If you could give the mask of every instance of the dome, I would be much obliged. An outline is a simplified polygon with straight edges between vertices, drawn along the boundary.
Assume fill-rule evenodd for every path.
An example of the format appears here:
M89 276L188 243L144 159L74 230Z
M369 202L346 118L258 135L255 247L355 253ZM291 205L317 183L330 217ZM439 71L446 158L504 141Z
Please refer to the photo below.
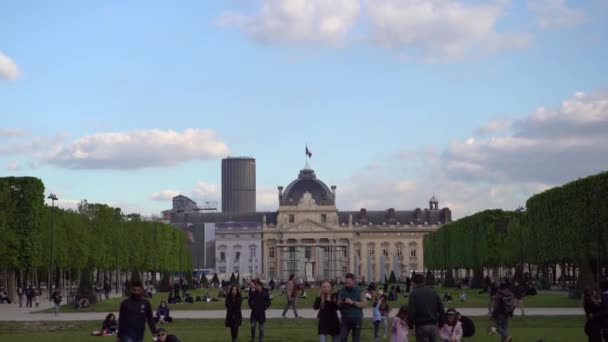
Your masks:
M290 183L285 189L281 198L280 205L297 205L306 192L310 193L312 198L317 205L335 205L334 197L332 191L325 183L318 179L317 179L313 169L304 169L300 171L298 178Z

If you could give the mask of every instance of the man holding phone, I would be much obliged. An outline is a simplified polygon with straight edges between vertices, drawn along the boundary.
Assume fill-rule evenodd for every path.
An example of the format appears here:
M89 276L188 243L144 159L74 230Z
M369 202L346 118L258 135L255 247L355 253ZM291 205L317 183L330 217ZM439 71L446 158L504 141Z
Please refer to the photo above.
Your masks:
M342 320L341 319L340 342L347 342L349 333L352 331L352 342L360 342L360 337L363 313L363 309L366 304L366 299L365 294L359 287L355 285L355 277L351 272L345 275L345 285L339 292L338 299Z

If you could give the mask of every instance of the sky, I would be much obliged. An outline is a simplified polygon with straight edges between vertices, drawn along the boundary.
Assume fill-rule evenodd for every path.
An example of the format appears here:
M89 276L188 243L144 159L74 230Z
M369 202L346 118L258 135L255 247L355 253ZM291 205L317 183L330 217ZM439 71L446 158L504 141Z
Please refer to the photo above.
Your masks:
M489 208L514 209L532 195L559 184L608 170L608 0L531 0L525 1L389 0L241 0L160 2L138 1L60 1L49 2L4 0L0 5L0 176L33 176L43 179L47 193L57 193L59 206L73 209L80 200L104 203L149 216L171 207L171 197L182 193L198 202L221 201L221 158L228 156L253 156L257 164L257 210L277 209L277 186L290 183L304 165L306 144L313 154L310 164L320 179L337 187L337 205L340 210L426 208L432 194L458 218Z

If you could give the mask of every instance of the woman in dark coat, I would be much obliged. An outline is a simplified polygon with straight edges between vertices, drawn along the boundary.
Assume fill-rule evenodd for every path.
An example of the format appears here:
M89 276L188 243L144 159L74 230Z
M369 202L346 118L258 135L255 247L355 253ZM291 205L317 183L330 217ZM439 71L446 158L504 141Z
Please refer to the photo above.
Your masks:
M319 311L317 316L318 318L318 330L319 340L322 342L329 341L330 335L333 342L338 342L340 331L340 321L337 313L338 311L337 295L332 293L332 286L327 280L322 283L320 296L316 298L313 308Z
M602 337L601 333L602 325L602 315L601 298L597 290L585 287L583 295L583 306L587 320L584 328L585 332L588 337L588 342L602 342Z
M231 332L232 342L236 342L238 335L238 329L242 322L242 314L241 310L242 298L238 287L233 285L230 290L226 297L225 304L226 309L227 309L225 322L225 326L231 328Z

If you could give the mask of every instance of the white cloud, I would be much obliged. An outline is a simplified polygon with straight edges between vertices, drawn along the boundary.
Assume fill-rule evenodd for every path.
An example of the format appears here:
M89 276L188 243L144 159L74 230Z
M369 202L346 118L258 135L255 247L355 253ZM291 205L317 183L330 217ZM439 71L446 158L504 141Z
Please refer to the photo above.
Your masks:
M101 133L82 137L66 145L58 146L43 156L42 161L59 167L71 169L133 169L149 167L161 167L172 166L187 161L197 159L212 159L224 156L229 152L228 146L217 137L213 130L187 129L182 132L171 130L166 131L155 129L110 133Z
M511 124L510 120L494 120L496 121L491 121L483 125L475 130L475 134L479 136L484 136L504 132L510 128Z
M565 0L528 0L528 7L537 17L537 23L540 28L545 30L558 28L574 26L584 21L586 16L582 9L568 7Z
M159 201L171 201L173 197L180 195L179 191L173 190L163 190L156 192L152 193L150 197L152 200Z
M494 136L472 142L454 142L447 148L442 157L442 162L445 171L450 177L467 181L512 182L534 182L542 184L557 184L606 170L608 163L608 154L605 149L608 144L608 92L598 92L591 94L577 93L556 108L540 108L523 119L513 121L512 125L513 133Z
M0 79L11 80L16 80L20 75L20 71L17 65L11 58L0 51Z
M7 163L7 170L10 171L19 171L21 168L20 163L17 161L11 161Z
M442 59L458 58L475 49L494 50L506 48L518 48L526 46L529 42L530 36L526 34L498 31L497 22L505 13L505 1L494 1L476 5L454 0L366 0L366 10L371 40L376 44L383 47L396 50L404 50L411 54L420 56L430 62Z
M355 24L360 10L359 0L263 0L261 9L255 15L243 15L231 12L224 14L219 21L223 26L233 26L239 28L249 37L259 42L272 44L277 43L295 43L336 45L342 43Z
M8 144L4 144L0 145L0 155L12 155L30 153L39 151L53 145L60 143L65 137L61 134L51 137L36 137L25 140L21 140ZM19 132L14 131L7 135L17 136Z
M4 128L0 127L0 137L13 137L22 136L26 134L27 132L26 130L18 128Z
M260 11L253 15L245 15L232 12L223 15L219 20L222 25L237 27L253 40L263 43L282 44L313 44L339 46L348 41L366 42L395 51L399 58L408 60L419 56L428 62L460 57L474 50L486 50L493 51L503 49L519 48L527 46L531 38L529 34L497 30L497 23L506 13L506 0L498 0L477 5L455 0L262 0Z

